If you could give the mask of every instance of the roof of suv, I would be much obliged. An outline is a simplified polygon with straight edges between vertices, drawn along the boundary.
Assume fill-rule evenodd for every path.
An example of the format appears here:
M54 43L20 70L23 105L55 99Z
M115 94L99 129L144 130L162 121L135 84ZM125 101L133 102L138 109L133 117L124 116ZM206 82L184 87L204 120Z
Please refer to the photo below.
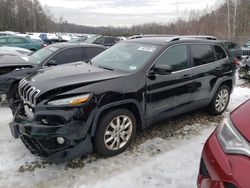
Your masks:
M168 44L170 42L186 43L187 42L198 43L202 42L203 43L217 43L217 41L215 40L209 40L197 38L191 38L185 37L176 36L172 37L151 37L141 38L130 40L129 40L126 42L139 43L151 44L155 45L164 46Z

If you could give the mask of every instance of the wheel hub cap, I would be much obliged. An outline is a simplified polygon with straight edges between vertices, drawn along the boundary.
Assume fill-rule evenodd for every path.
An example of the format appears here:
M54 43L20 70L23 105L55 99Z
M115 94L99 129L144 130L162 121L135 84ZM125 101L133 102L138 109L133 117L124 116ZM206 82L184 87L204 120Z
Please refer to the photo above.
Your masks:
M225 89L224 89L220 91L216 99L215 106L216 110L219 112L223 111L226 107L229 99L229 94L227 90Z
M105 146L110 150L117 150L125 146L129 140L132 134L133 125L132 121L128 116L122 115L123 116L119 116L112 120L108 126L105 132L104 139Z

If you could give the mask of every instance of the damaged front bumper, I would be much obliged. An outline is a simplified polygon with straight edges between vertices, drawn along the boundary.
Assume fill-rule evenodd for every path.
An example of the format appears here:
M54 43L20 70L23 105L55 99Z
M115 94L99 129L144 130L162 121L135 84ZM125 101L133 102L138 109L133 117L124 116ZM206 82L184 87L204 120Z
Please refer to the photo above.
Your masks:
M41 106L35 109L35 113L32 112L32 108L26 105L25 114L16 116L14 121L10 124L10 128L13 136L16 138L20 137L25 146L30 150L32 154L38 156L47 161L58 163L70 160L80 156L86 153L89 153L93 151L92 144L89 134L90 127L95 113L93 106L91 107L88 105L68 108L62 107L53 107Z

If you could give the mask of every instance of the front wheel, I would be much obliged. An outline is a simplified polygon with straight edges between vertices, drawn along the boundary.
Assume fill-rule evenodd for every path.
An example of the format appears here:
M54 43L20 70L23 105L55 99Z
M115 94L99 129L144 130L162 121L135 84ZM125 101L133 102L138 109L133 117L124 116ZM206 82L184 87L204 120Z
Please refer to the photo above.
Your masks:
M223 113L226 109L228 105L230 98L230 88L226 85L222 85L217 91L211 102L209 106L209 112L214 115L219 115Z
M116 109L118 110L113 110L103 115L99 121L99 122L94 139L94 143L96 151L102 155L108 157L116 155L126 150L127 148L131 143L135 135L136 131L136 120L134 114L128 110L124 109Z

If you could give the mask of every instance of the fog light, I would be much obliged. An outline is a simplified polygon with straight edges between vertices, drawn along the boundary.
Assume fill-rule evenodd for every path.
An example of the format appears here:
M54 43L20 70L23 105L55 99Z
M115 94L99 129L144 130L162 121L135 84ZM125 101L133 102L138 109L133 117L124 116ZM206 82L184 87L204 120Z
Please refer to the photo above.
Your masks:
M65 140L63 137L57 137L57 140L58 144L64 144Z

